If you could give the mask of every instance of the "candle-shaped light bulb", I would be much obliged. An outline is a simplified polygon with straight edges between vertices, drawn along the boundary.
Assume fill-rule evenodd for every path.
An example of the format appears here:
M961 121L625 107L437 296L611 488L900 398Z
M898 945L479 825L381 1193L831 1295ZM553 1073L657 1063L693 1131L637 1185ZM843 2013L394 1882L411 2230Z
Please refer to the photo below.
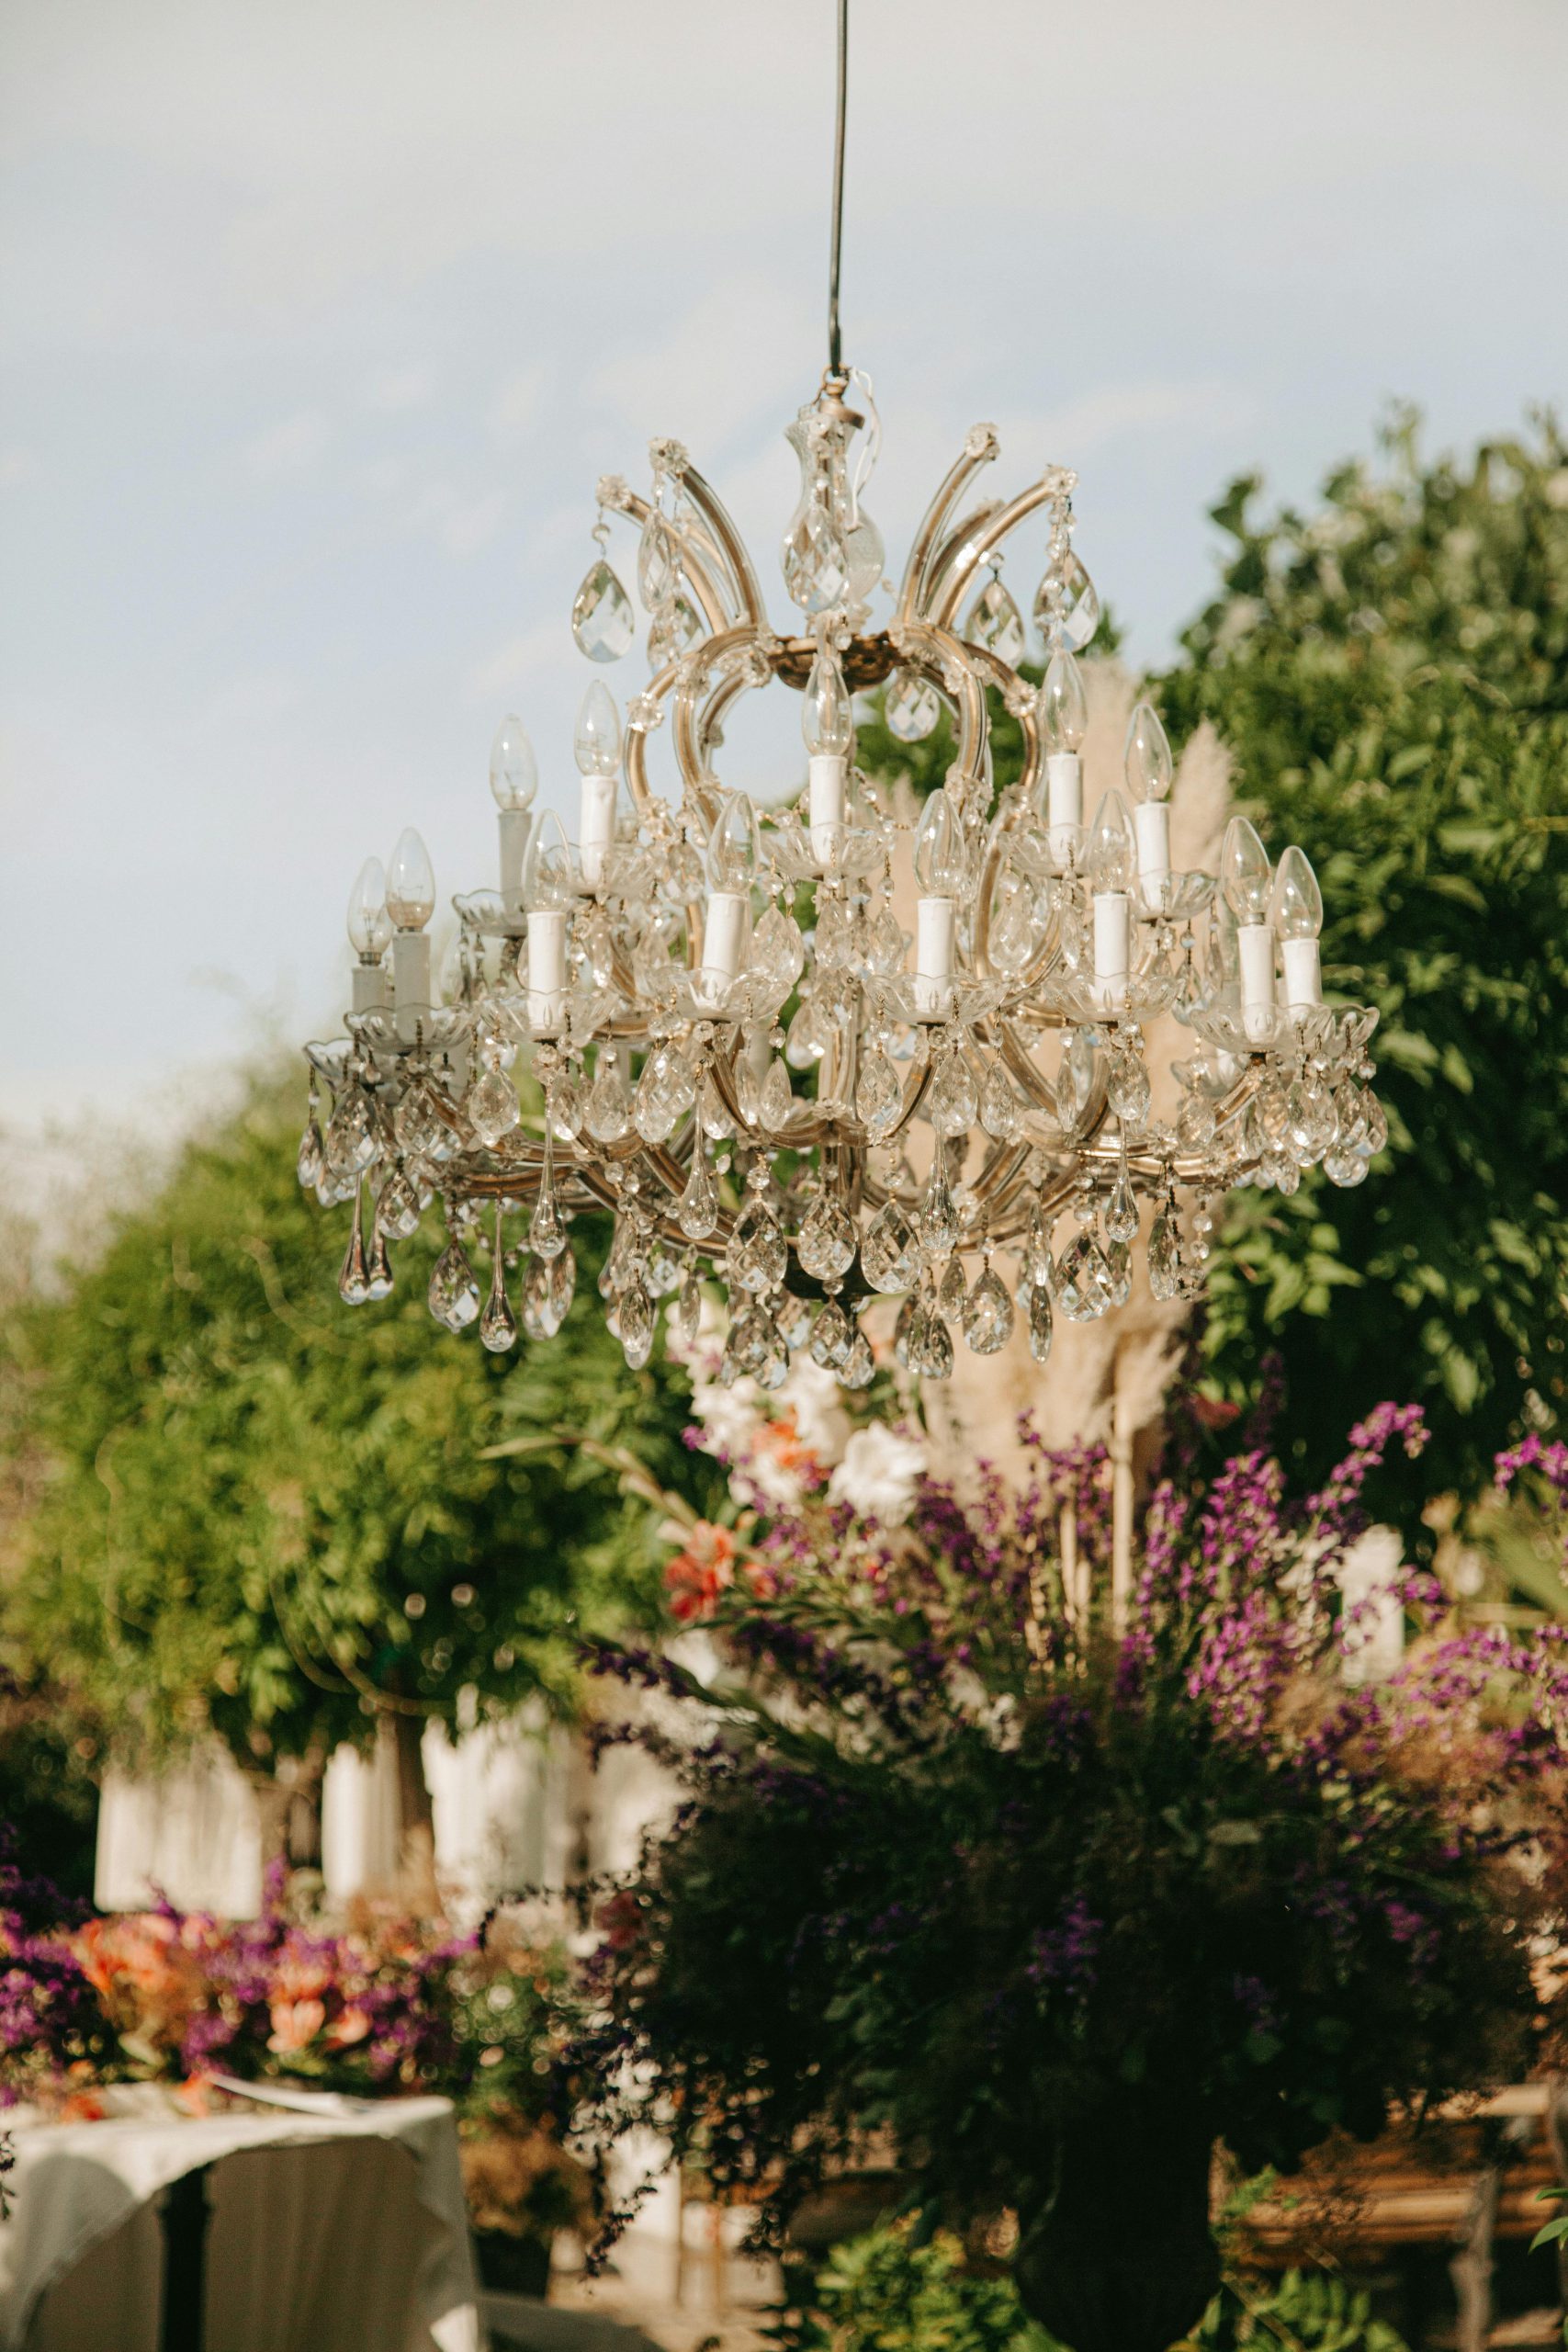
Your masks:
M534 828L523 872L521 898L529 915L546 910L563 910L570 906L573 896L570 852L559 817L554 809L546 809Z
M940 788L929 797L917 831L913 854L914 871L919 888L923 896L953 898L963 892L966 876L967 863L964 835L945 790Z
M1159 717L1148 700L1140 700L1132 712L1124 751L1124 775L1134 803L1163 802L1169 794L1173 774L1173 763L1169 743Z
M614 777L619 768L621 743L621 723L614 696L603 681L595 681L588 689L579 711L574 740L575 761L582 776Z
M1073 653L1060 647L1051 656L1039 694L1037 707L1040 729L1048 754L1077 753L1081 747L1088 723L1087 699L1081 670Z
M807 752L813 756L829 755L847 756L853 741L852 703L839 660L831 650L822 647L816 655L803 700L802 731Z
M1275 879L1272 917L1282 940L1317 940L1321 932L1323 918L1323 898L1314 869L1300 846L1291 845L1281 856Z
M1126 804L1120 791L1113 789L1105 794L1097 809L1089 833L1085 866L1093 891L1128 891L1135 872L1136 857L1133 826Z
M408 827L399 838L387 871L385 902L388 914L399 932L422 931L433 915L435 900L435 884L429 856L419 832Z
M1146 700L1140 700L1132 713L1124 750L1124 774L1134 804L1133 815L1136 842L1138 876L1146 906L1156 910L1164 906L1170 872L1169 814L1168 800L1174 772L1168 740L1156 712Z
M1303 851L1293 844L1282 854L1276 876L1272 909L1273 921L1280 936L1286 1004L1294 1013L1322 1003L1321 968L1319 941L1323 917L1322 895L1314 869Z
M364 863L348 902L347 927L350 944L362 962L378 963L391 936L392 923L386 902L386 880L381 860L372 856Z
M1268 922L1273 877L1266 850L1253 825L1242 816L1231 818L1221 842L1220 876L1224 896L1241 926Z
M501 721L492 742L490 764L490 786L498 809L506 812L526 811L532 805L537 789L537 771L532 746L518 717L510 713Z
M710 833L705 854L705 871L710 890L733 894L748 893L758 877L761 864L761 837L755 810L747 794L732 790L723 795L718 816Z

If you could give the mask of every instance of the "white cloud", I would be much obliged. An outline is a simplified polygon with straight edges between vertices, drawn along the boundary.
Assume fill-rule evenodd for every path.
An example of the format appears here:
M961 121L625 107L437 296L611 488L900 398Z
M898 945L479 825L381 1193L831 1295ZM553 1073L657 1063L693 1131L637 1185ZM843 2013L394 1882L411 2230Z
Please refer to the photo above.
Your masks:
M302 412L265 430L244 445L241 457L246 469L259 480L275 481L302 472L314 464L324 450L331 430L328 419L319 412Z
M488 421L493 440L502 448L512 448L527 437L538 420L549 370L543 362L536 362L515 374L504 384L491 406Z
M433 398L438 380L438 372L433 363L417 361L400 367L376 370L367 384L366 396L368 406L385 413L400 413L427 406Z

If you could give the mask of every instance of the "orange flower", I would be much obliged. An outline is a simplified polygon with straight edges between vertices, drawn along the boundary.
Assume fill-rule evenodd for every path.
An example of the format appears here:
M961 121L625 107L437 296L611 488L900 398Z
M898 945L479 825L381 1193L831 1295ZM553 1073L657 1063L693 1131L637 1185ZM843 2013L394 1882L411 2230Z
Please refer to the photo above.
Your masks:
M292 2001L273 2001L270 2015L273 2030L266 2046L277 2054L290 2054L301 2051L321 2030L326 2019L325 2007L320 1999L308 1998Z
M665 1566L664 1580L671 1596L671 1614L684 1622L710 1614L721 1592L729 1586L733 1577L736 1543L728 1530L701 1521L690 1532L684 1546Z
M364 2040L370 2031L370 2019L364 2010L353 2006L344 2008L326 2035L326 2047L331 2050L344 2048Z

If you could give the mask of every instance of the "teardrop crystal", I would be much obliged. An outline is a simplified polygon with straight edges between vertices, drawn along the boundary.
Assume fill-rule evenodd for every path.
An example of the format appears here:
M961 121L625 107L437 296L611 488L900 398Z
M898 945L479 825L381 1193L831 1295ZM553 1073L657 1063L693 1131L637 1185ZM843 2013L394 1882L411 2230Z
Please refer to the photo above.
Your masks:
M1077 1233L1062 1252L1056 1284L1057 1302L1070 1320L1085 1323L1105 1315L1111 1304L1112 1279L1099 1243L1090 1229Z
M1027 1313L1028 1340L1031 1355L1036 1363L1044 1364L1050 1356L1054 1334L1054 1314L1051 1295L1048 1289L1037 1285L1029 1292Z
M942 714L941 699L932 684L918 673L902 668L890 677L886 691L883 714L886 725L897 741L909 744L923 740L932 732Z
M955 1251L947 1262L938 1287L937 1299L941 1313L952 1321L961 1317L967 1298L968 1288L961 1256Z
M783 1059L775 1056L771 1063L761 1091L759 1113L761 1124L772 1133L777 1133L787 1125L793 1110L794 1099L787 1068Z
M1015 600L999 577L993 574L971 607L964 633L970 641L985 648L1010 667L1015 666L1025 650L1025 628Z
M638 593L645 608L652 615L673 596L677 585L678 553L669 525L657 506L649 508L639 539L637 562Z
M571 609L571 631L579 650L594 662L610 663L621 658L629 650L635 637L635 614L628 595L608 561L602 558L592 565L578 588Z
M1036 596L1033 616L1049 643L1061 639L1072 651L1080 651L1090 642L1099 628L1100 614L1099 596L1080 559L1069 548L1062 561L1049 564Z
M1168 1207L1162 1207L1153 1221L1147 1246L1147 1268L1150 1291L1156 1300L1164 1302L1176 1298L1180 1290L1179 1236L1175 1219Z
M349 1173L361 1172L375 1161L378 1149L375 1116L369 1096L358 1082L351 1082L339 1097L325 1131L324 1148L329 1165L335 1170Z
M986 1133L998 1142L1012 1142L1021 1134L1022 1125L1022 1107L1000 1061L990 1062L980 1094L979 1117Z
M303 1190L315 1190L326 1171L326 1160L321 1134L313 1115L309 1121L302 1134L296 1161L297 1180Z
M464 1329L475 1320L480 1310L479 1291L472 1265L460 1243L451 1239L432 1270L428 1292L429 1310L434 1318L454 1333Z
M727 1278L730 1284L758 1295L782 1283L788 1262L787 1242L779 1223L764 1202L753 1195L734 1226L726 1262Z
M1124 1162L1120 1168L1106 1206L1105 1228L1110 1239L1119 1243L1129 1243L1138 1231L1140 1218L1127 1168Z
M505 1286L504 1254L498 1242L492 1252L491 1282L479 1324L479 1335L484 1347L492 1353L505 1352L515 1345L518 1335L517 1326Z
M958 1217L939 1153L933 1163L917 1214L916 1226L920 1245L930 1263L948 1255L953 1248L958 1237Z
M891 1133L901 1114L903 1100L902 1089L896 1068L884 1047L874 1045L862 1064L857 1080L855 1101L856 1114L874 1140L880 1140Z
M613 1052L602 1048L592 1087L584 1110L584 1124L593 1139L604 1144L617 1141L626 1134L630 1122L630 1094Z
M574 1253L569 1243L549 1263L549 1318L552 1334L561 1327L571 1306L575 1294L577 1270Z
M676 1320L681 1336L688 1345L694 1341L700 1329L702 1306L702 1292L694 1269L689 1268L682 1282L676 1307Z
M966 1055L960 1049L953 1049L943 1056L925 1095L922 1110L938 1136L956 1136L967 1134L975 1123L977 1107L976 1090Z
M390 1239L403 1239L417 1230L421 1214L418 1194L403 1170L399 1168L386 1180L377 1199L376 1224L378 1231Z
M818 1315L812 1331L810 1351L813 1361L820 1366L835 1370L845 1363L852 1348L854 1333L843 1308L836 1298L829 1298Z
M678 1205L678 1217L682 1232L692 1240L705 1239L714 1232L719 1216L717 1193L706 1156L700 1145L694 1148L690 1171Z
M856 1244L855 1229L841 1202L830 1194L821 1194L803 1219L796 1239L796 1253L803 1270L817 1279L827 1281L841 1276L854 1261Z
M338 1277L339 1293L344 1303L353 1306L366 1303L369 1295L364 1238L361 1193L356 1187L354 1212L349 1239Z
M875 1364L869 1343L863 1331L857 1327L848 1356L840 1369L839 1377L844 1386L852 1390L861 1390L870 1385L875 1374Z
M528 1228L528 1244L535 1256L547 1262L559 1255L566 1246L565 1231L557 1205L553 1187L547 1183L541 1189L531 1215Z
M655 1329L653 1306L649 1292L640 1279L635 1279L618 1297L615 1311L617 1331L628 1366L635 1371L646 1365L651 1353Z
M798 923L775 905L770 905L754 928L748 967L785 995L795 986L805 967L805 949Z
M953 1367L953 1352L951 1332L942 1316L929 1306L926 1313L919 1318L911 1335L910 1347L910 1367L924 1378L942 1382L951 1377Z
M877 1291L889 1295L908 1290L917 1277L919 1261L918 1241L910 1218L897 1200L888 1199L867 1228L862 1246L862 1270L867 1282Z
M710 1070L705 1073L698 1099L698 1120L705 1135L715 1141L731 1138L735 1133L734 1122L725 1105Z
M490 1069L482 1073L465 1097L464 1111L477 1139L487 1147L493 1147L520 1122L520 1110L516 1091L510 1079L501 1069Z
M984 1268L969 1294L963 1314L963 1332L969 1348L978 1355L990 1355L1005 1346L1012 1331L1014 1321L1013 1303L1001 1279L989 1265Z
M1107 1099L1112 1111L1130 1133L1139 1132L1147 1119L1151 1100L1151 1087L1146 1068L1138 1055L1130 1051L1119 1051L1112 1056L1107 1070Z

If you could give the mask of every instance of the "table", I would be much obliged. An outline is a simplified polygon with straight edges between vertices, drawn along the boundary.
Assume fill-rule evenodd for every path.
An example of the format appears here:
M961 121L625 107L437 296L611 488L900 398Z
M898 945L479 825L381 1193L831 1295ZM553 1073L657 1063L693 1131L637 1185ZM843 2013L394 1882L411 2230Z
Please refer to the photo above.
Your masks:
M158 2206L172 2188L173 2277L190 2280L205 2222L204 2352L277 2352L299 2345L319 2352L479 2352L477 2295L452 2105L436 2097L366 2102L300 2094L287 2108L241 2109L203 2119L178 2119L161 2098L141 2112L66 2125L17 2117L12 2215L0 2228L0 2352L159 2352L164 2314L165 2240ZM193 2175L205 2177L208 2213L189 2186Z

